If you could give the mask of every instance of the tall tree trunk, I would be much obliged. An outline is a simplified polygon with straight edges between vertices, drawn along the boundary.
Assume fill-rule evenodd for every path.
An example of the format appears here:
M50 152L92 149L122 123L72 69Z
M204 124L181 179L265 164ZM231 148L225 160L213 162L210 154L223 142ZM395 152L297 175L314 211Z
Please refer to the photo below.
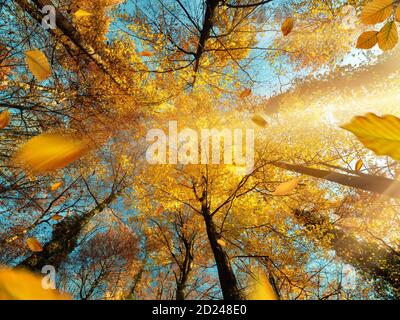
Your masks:
M294 213L298 220L308 228L312 228L320 225L327 230L317 237L317 240L321 240L327 236L331 238L331 244L336 253L343 261L368 274L374 278L381 279L392 287L395 295L400 299L400 253L390 248L381 246L374 243L369 243L359 240L355 237L347 234L342 230L337 227L329 226L329 222L323 217L311 212L298 210Z
M300 165L296 165L280 162L274 162L273 165L290 171L337 183L342 185L376 193L383 194L389 197L396 198L400 197L400 182L396 180L390 179L384 177L366 174L352 175L343 174L336 172L311 168Z
M186 290L187 282L189 278L189 276L192 270L193 258L193 243L192 241L188 241L185 239L183 239L185 247L185 258L181 267L180 268L180 274L179 278L177 282L176 295L176 300L185 300L186 296Z
M203 216L205 221L207 233L210 245L212 249L217 267L221 287L224 299L227 300L243 300L244 298L241 294L238 286L236 278L231 265L230 260L220 244L218 242L218 234L214 223L208 209L203 209Z
M29 269L33 271L40 272L45 265L51 265L57 269L70 253L76 248L78 239L82 230L95 215L103 211L115 200L117 196L116 194L112 194L105 200L93 209L78 217L68 217L54 227L52 238L43 248L42 252L35 253L30 256L20 263L17 267L21 267Z

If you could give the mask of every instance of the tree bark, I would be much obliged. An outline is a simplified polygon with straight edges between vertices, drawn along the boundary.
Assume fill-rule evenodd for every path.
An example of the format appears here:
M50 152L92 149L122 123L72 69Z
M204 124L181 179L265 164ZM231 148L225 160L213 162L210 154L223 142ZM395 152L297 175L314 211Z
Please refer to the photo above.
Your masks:
M70 253L76 248L78 239L82 230L90 220L92 218L97 214L103 211L115 200L117 196L116 194L112 194L105 200L93 209L78 217L70 217L57 224L54 228L51 241L44 246L42 252L35 253L30 256L16 266L24 268L37 272L41 272L43 266L50 265L57 269Z
M319 216L315 213L306 211L300 211L298 210L294 213L298 220L308 228L323 225L322 228L328 229L316 238L320 240L327 236L331 238L331 244L337 255L340 258L345 262L366 273L376 279L380 279L391 286L396 297L400 299L400 253L390 248L381 246L374 243L369 243L359 240L355 237L347 234L342 230L334 226L328 224L326 218Z
M219 278L224 300L242 300L244 299L239 290L236 278L231 265L230 260L220 244L218 242L218 236L215 225L210 214L208 210L203 209L203 216L205 221L207 233L210 245L212 249L217 267L218 271Z
M340 184L344 186L360 189L366 191L382 194L392 198L396 198L400 197L400 183L399 181L379 176L365 174L357 175L349 175L336 172L311 168L300 165L296 165L280 162L274 162L273 165L290 171L322 179Z

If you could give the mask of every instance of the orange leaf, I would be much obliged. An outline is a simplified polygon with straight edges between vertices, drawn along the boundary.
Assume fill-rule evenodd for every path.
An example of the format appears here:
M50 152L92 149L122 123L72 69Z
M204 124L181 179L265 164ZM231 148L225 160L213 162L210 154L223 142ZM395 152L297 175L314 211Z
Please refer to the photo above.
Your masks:
M250 89L245 89L242 93L241 91L240 98L243 99L251 95L252 94L252 90Z
M29 248L32 252L42 252L43 250L43 248L40 242L34 237L26 239L26 242Z
M355 166L355 171L359 172L363 166L363 162L360 158L360 160L358 160Z
M149 51L142 51L140 54L140 56L145 57L152 57L153 55L153 53Z
M9 124L11 119L11 115L9 111L7 109L0 114L0 129L2 129L6 128Z
M53 192L59 189L63 184L63 182L58 182L51 185L51 191Z
M51 219L55 221L59 221L63 219L63 217L61 215L57 214L51 217Z
M281 30L284 36L286 36L290 34L294 27L294 22L293 18L289 17L284 21L284 22L281 27Z

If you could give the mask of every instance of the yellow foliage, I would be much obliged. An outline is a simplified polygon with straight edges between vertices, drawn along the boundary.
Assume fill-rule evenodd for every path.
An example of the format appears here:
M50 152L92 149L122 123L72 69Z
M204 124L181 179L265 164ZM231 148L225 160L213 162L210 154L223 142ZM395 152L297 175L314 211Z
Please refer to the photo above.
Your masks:
M51 75L51 68L47 58L44 53L37 49L30 51L26 51L25 55L26 57L26 62L29 68L29 69L32 73L39 81L43 81L50 77Z
M368 31L363 33L359 36L359 37L357 41L356 47L360 49L369 49L373 47L377 44L378 40L377 36L379 32L375 31Z
M348 124L341 127L351 132L356 135L359 140L364 144L364 146L373 151L378 155L386 155L391 157L396 160L400 160L400 119L391 115L380 117L372 113L370 113L364 116L357 116Z
M363 9L361 16L361 22L365 24L374 24L383 22L387 18L389 17L392 12L393 8L393 0L373 0L368 2Z
M88 146L85 142L66 136L58 134L50 134L46 133L33 138L20 148L15 158L16 162L24 168L28 170L31 170L35 173L41 173L63 168L82 157L86 151Z
M40 277L24 270L14 270L3 268L0 271L0 300L71 300L68 295L59 293L55 290L47 290L42 287L42 281Z
M394 48L398 41L398 34L396 24L394 21L390 21L385 24L379 32L377 36L378 42L378 44L381 50L386 51L391 49Z
M280 196L284 196L288 195L294 191L297 187L300 181L300 178L296 178L292 180L281 184L280 184L273 193L273 195Z

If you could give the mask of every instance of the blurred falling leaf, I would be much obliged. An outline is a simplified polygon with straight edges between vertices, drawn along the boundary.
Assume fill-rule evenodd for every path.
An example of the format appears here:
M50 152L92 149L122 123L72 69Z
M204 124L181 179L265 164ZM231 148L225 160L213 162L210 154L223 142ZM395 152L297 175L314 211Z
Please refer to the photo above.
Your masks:
M62 182L58 182L51 185L51 191L53 192L59 189L63 184Z
M225 247L226 246L226 242L224 240L220 239L218 239L217 242L220 246Z
M32 73L39 81L43 81L50 77L51 75L51 68L49 63L44 53L37 49L30 51L26 51L25 55L26 57L26 62L28 65L29 69Z
M252 90L250 89L246 89L242 92L241 93L239 97L242 99L244 99L252 94Z
M61 215L57 214L51 217L51 219L55 221L59 221L63 219L63 217Z
M47 290L42 287L42 278L33 274L33 273L23 270L0 268L0 300L68 300L72 299L66 294L62 294L55 290Z
M294 27L294 22L293 18L289 17L284 21L284 22L281 27L281 30L284 36L286 36L290 34Z
M9 111L7 109L0 114L0 129L2 129L6 128L9 124L11 119L11 115Z
M284 196L288 195L297 188L298 185L300 181L300 178L296 178L292 180L291 181L285 182L279 185L273 193L273 195L280 196Z
M253 285L254 289L253 290L249 295L249 300L277 300L277 296L272 287L270 283L263 272L259 270L257 277L254 281Z
M379 32L377 36L379 48L384 51L390 50L395 47L398 41L398 33L397 29L396 24L394 21L390 21L385 24Z
M359 140L364 144L364 146L373 151L378 155L390 156L396 160L400 160L400 119L391 115L380 117L372 113L368 113L367 115L353 118L349 124L342 126L342 128L351 132L356 135Z
M43 248L41 244L35 237L31 237L26 240L26 242L29 248L32 252L42 252L43 250Z
M157 209L156 214L157 215L159 215L163 213L164 209L164 208L165 207L161 206Z
M145 57L152 57L153 55L153 53L149 51L142 51L140 54L140 56Z
M263 117L259 115L256 115L252 117L252 121L257 125L264 128L268 125L268 123Z
M91 15L93 14L84 10L79 9L79 10L74 13L75 17L78 18L93 16Z
M360 49L370 49L376 45L378 41L377 34L378 36L378 32L376 31L368 31L363 33L359 36L359 37L357 41L356 47Z
M393 8L393 0L372 0L365 5L362 11L361 16L361 22L365 24L374 24L383 22L387 18L391 15Z
M80 140L77 140L71 137L58 134L51 134L45 133L33 138L20 148L15 158L16 162L24 168L28 170L31 170L36 173L40 173L47 172L66 167L66 166L82 157L88 148L87 144Z
M359 172L361 169L363 165L363 161L361 160L362 159L358 160L355 166L355 171Z
M395 14L396 21L400 22L400 6L398 8L397 6L396 12L396 16Z

